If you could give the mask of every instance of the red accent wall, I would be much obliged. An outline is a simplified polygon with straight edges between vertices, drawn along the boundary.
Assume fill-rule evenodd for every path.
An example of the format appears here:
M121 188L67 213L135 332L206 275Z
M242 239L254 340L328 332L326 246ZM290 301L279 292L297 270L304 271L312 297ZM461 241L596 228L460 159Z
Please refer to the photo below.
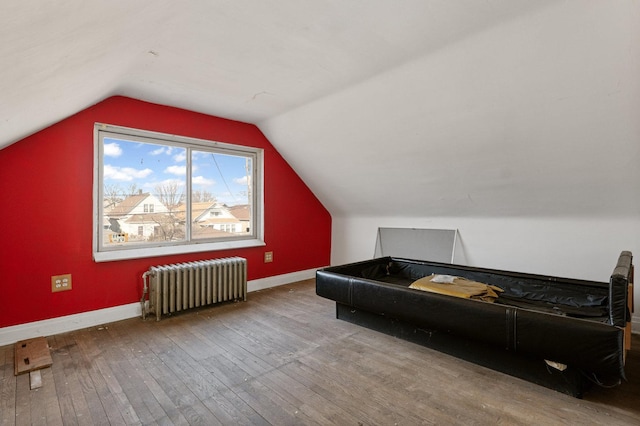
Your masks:
M16 143L0 150L0 224L2 228L0 263L0 327L13 325L136 302L141 298L142 274L152 265L228 256L241 256L248 259L248 276L250 280L305 270L328 265L330 260L331 218L328 212L256 126L166 106L158 105L123 97L112 97ZM265 209L264 214L266 247L230 250L99 263L92 260L93 168L93 129L96 122L264 148ZM72 291L51 293L51 275L72 274ZM265 264L262 260L265 251L274 251L274 262Z

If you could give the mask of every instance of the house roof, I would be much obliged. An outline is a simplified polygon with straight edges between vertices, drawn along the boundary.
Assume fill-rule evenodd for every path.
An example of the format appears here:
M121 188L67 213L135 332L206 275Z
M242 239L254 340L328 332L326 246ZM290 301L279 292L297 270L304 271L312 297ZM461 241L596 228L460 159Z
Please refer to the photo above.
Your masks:
M192 203L191 212L191 222L195 221L195 220L209 209L216 207L216 203L213 201L209 201L207 202L200 202ZM186 213L186 204L180 204L176 209L176 217L180 220L184 220Z
M109 216L114 217L121 217L130 214L133 209L151 195L148 193L142 193L140 194L132 195L126 198L122 201L113 207L109 211Z
M249 205L244 204L246 205L236 205L228 207L229 212L238 219L243 221L247 221L250 220L251 216L251 212L249 206Z
M234 217L222 218L218 218L212 217L198 222L199 225L203 226L217 224L223 224L240 223L241 221Z
M193 238L212 238L230 236L236 236L239 234L227 232L209 227L197 227L192 230Z

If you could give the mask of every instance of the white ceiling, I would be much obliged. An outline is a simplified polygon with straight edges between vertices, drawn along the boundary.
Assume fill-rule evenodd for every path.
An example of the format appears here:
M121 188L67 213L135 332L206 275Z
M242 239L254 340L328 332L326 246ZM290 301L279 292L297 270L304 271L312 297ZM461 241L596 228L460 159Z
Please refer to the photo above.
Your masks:
M3 0L0 4L0 148L113 95L121 95L257 124L334 215L449 216L639 215L640 211L640 175L636 171L640 153L640 30L640 2L585 0L348 0L190 0L37 1Z

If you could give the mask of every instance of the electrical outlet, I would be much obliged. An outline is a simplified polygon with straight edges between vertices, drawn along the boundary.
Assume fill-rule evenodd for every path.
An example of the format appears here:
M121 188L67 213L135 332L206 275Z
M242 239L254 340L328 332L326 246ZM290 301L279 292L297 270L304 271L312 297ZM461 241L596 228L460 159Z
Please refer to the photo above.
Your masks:
M265 252L264 255L264 262L267 263L273 262L273 252Z
M54 292L66 291L72 289L72 279L71 274L66 274L64 275L57 275L51 277L51 291Z

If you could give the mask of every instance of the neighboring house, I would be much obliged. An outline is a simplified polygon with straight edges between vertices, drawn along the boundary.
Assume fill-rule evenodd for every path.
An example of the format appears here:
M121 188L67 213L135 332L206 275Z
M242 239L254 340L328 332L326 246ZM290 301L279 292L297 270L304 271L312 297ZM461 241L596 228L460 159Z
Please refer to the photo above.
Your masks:
M251 231L250 227L251 221L251 212L250 207L248 204L238 205L228 207L230 213L237 218L240 222L242 226L243 232L249 233Z
M141 193L128 197L110 209L105 215L109 220L111 231L117 233L123 233L127 234L130 240L141 239L148 239L161 232L160 227L170 218L169 211L165 205L154 195L147 193Z
M191 213L192 223L199 225L193 228L194 236L204 238L210 237L210 232L205 232L207 229L236 234L247 232L249 220L236 217L232 212L235 207L229 207L225 205L214 202L201 202L199 203L193 203ZM183 221L186 216L186 206L182 205L178 207L178 212L177 216Z

